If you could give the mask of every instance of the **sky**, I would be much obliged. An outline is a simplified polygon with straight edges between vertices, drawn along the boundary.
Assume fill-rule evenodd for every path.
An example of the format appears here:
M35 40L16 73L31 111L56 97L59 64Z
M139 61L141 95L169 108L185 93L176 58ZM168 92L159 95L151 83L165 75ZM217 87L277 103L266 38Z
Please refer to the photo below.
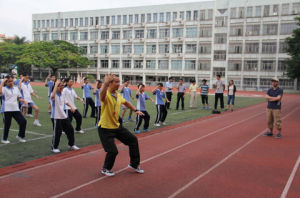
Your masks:
M137 6L158 5L162 4L183 3L187 2L204 1L202 0L139 0L129 0L131 1L123 0L0 0L0 34L4 34L7 36L12 36L17 35L21 37L25 36L27 40L31 40L32 34L32 14L42 13L71 11L88 10L111 8L128 7Z

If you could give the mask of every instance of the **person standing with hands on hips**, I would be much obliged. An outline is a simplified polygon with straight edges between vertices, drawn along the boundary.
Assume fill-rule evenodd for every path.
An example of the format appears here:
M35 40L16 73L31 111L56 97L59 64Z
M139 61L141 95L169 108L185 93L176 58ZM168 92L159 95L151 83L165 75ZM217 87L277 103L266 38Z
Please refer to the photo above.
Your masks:
M115 138L122 142L125 145L129 146L130 163L128 167L134 170L138 173L145 173L140 167L140 157L138 139L128 129L124 128L120 122L120 108L122 104L124 105L136 113L137 115L144 116L144 114L136 109L133 105L124 99L117 91L120 85L120 78L112 74L109 74L105 76L103 85L100 94L101 106L101 114L100 121L98 125L98 132L101 142L106 153L107 153L105 159L103 167L101 173L107 176L114 176L115 174L112 170L117 154L118 154L118 150L114 141Z
M224 107L224 98L223 94L225 89L225 85L223 81L221 80L221 76L219 75L217 75L217 80L215 84L216 87L215 98L214 110L217 110L218 99L220 99L221 108L223 111Z
M169 77L169 81L167 82L166 83L166 96L169 102L166 101L165 104L166 109L170 109L170 105L172 98L172 91L173 87L172 83L173 81L173 77Z

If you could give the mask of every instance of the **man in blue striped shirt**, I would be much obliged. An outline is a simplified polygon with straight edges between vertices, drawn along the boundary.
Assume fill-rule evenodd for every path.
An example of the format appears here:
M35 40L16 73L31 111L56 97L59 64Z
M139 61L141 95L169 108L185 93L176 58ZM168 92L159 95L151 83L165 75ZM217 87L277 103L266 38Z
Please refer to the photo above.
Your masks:
M202 102L202 109L209 109L208 101L208 97L209 87L207 84L207 80L205 79L202 80L203 84L200 87L201 90L200 90Z
M157 87L154 89L153 94L156 95L156 100L155 105L156 103L157 113L156 120L154 125L156 126L160 126L160 124L166 125L165 124L164 120L165 121L167 114L167 110L163 100L164 97L166 101L166 103L169 103L169 101L164 92L163 91L163 85L162 83L158 83Z

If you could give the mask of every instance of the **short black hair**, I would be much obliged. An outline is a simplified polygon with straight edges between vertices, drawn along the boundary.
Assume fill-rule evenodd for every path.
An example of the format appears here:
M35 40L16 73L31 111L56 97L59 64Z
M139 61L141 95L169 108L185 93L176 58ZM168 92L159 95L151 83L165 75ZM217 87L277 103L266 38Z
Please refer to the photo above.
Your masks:
M220 78L222 76L218 74L216 76Z
M129 82L129 79L127 78L125 78L123 82L126 83L124 82Z
M169 80L173 79L173 77L169 77Z
M202 82L207 82L207 80L205 79L203 79Z
M163 87L163 84L162 83L158 83L157 85Z
M71 79L72 78L66 78L65 77L64 82L68 83Z
M102 81L101 80L97 80L97 83L102 83Z
M179 79L179 81L183 81L183 79Z
M88 79L87 77L84 77L84 81Z
M191 83L197 82L193 79L192 78Z
M141 83L140 84L139 83L137 87L139 88L140 86L145 87L145 85Z

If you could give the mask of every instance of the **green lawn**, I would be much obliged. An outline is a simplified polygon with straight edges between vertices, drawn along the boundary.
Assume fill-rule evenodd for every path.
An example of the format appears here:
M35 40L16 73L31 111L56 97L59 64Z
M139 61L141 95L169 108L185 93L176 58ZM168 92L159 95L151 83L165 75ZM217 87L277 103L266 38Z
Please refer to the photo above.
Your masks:
M8 139L12 142L8 145L0 144L0 168L3 167L39 158L50 155L54 155L51 152L52 130L52 124L48 112L47 88L43 87L33 86L34 90L43 98L39 99L33 99L40 109L40 113L39 120L43 127L37 127L33 126L34 118L27 118L26 140L32 140L25 143L18 143L15 137L17 134L18 127L15 121L13 120ZM194 109L189 109L189 96L186 96L185 101L185 110L175 110L176 100L176 94L173 94L171 108L168 112L166 123L170 125L206 116L211 114L211 110L201 110L201 99L198 95L198 108ZM75 134L75 142L77 146L82 147L90 145L99 144L100 142L96 128L93 128L96 119L90 117L83 119L82 129L87 129L84 134ZM236 97L236 108L240 108L246 106L266 101L262 98L256 98ZM154 128L153 124L156 116L156 109L154 104L147 100L146 107L151 117L150 124L150 129ZM67 139L65 135L62 135L59 147L62 152L68 151ZM129 130L133 131L135 124L136 123L133 122L124 124ZM82 113L83 105L78 101L75 102L80 112ZM214 97L209 95L209 103L211 107L214 103ZM82 93L81 89L75 89L78 95L82 97ZM0 122L0 129L3 128L3 122ZM153 99L155 98L152 94L148 93ZM0 135L2 136L3 129L1 129ZM73 126L75 125L75 121L73 118ZM223 100L227 101L226 96ZM90 108L89 111L87 115L90 115ZM134 105L137 102L133 101ZM126 117L127 119L127 112Z

